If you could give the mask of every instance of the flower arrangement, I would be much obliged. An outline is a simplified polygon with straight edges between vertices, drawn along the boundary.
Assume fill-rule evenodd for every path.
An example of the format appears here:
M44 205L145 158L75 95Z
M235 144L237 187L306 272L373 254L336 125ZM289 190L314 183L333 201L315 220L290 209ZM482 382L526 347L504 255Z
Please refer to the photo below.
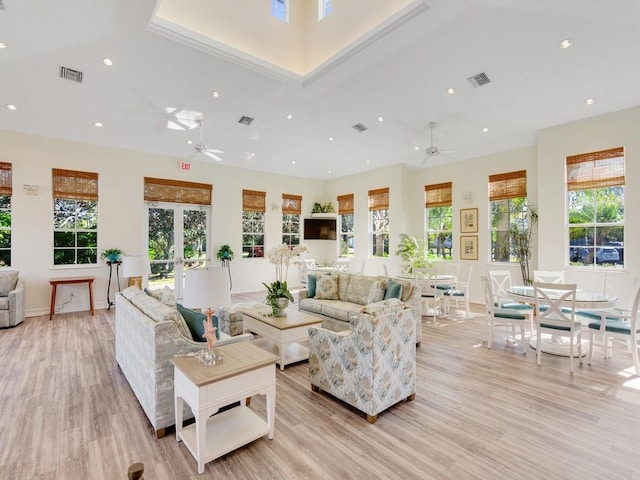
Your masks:
M294 298L288 289L287 278L289 266L293 263L298 263L293 259L300 256L303 253L308 251L307 247L299 245L293 247L283 244L267 251L267 258L269 262L274 264L276 269L276 280L268 284L263 282L263 284L267 289L266 303L271 307L272 311L271 316L279 316L281 308L278 299L286 299L291 302L294 302Z
M116 262L120 261L121 257L124 253L121 249L117 248L109 248L111 249L106 249L102 251L101 256L101 258L106 260L110 262Z

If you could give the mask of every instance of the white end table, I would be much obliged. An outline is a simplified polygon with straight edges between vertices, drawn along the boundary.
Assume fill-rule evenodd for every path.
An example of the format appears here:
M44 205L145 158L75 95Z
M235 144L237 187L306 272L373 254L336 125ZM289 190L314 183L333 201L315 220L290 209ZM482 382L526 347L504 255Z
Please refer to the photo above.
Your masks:
M215 348L224 360L212 366L205 366L195 357L176 357L171 360L174 365L174 389L176 436L178 442L182 441L196 460L199 474L204 473L204 464L265 435L270 439L274 437L276 381L275 370L276 356L248 342L240 342ZM245 405L245 399L258 394L266 395L266 421ZM195 417L195 423L183 428L183 402L188 403ZM222 407L240 401L241 405L211 417L215 413Z

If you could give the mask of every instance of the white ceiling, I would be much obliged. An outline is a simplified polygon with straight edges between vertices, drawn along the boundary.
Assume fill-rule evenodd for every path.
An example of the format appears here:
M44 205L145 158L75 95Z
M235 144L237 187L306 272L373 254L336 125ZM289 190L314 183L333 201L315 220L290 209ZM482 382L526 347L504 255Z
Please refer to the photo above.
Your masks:
M434 143L440 148L457 151L428 160L426 166L467 159L535 144L538 129L639 105L640 65L637 54L640 43L640 2L636 0L535 0L427 0L428 9L306 85L186 46L147 29L157 1L3 0L0 12L0 41L8 46L0 51L0 130L15 131L189 159L193 151L186 139L198 140L198 132L167 130L164 109L171 106L204 112L204 141L209 147L224 150L223 165L322 179L333 178L397 163L424 169L423 156L413 148L429 146L429 121L435 121ZM58 78L60 65L83 71L83 85ZM492 83L474 89L466 78L485 71ZM574 39L573 47L561 50L558 43L567 36ZM256 119L249 127L237 123L243 114ZM359 134L350 126L363 122L370 129ZM103 57L111 57L115 64L108 68L100 62ZM16 112L3 107L8 103L19 106ZM334 0L334 15L339 15L339 0ZM584 105L589 97L597 99L594 105ZM191 161L213 161L201 155ZM103 129L94 127L95 120L104 123ZM450 86L457 91L453 96L446 93ZM220 91L218 99L211 96L212 90Z

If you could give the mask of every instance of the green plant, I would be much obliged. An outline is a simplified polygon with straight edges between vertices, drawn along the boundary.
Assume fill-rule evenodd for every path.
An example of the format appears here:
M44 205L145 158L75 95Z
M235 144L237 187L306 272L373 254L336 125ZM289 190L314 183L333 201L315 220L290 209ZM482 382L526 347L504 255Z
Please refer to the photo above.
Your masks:
M120 261L121 256L125 253L121 249L117 248L109 248L111 249L106 249L102 251L101 256L101 258L111 262Z
M531 285L532 281L530 273L529 263L531 256L532 236L534 227L538 224L538 213L536 209L528 205L524 205L527 210L527 214L523 221L511 224L509 228L509 233L514 250L520 265L524 285Z
M325 202L323 203L319 202L315 202L313 205L311 214L312 213L335 213L335 210L333 206L332 202Z
M226 244L223 244L219 249L217 253L217 259L223 261L228 261L233 260L234 256L234 253L230 246Z
M418 268L423 268L431 265L427 259L427 252L423 242L416 239L416 237L402 233L400 236L400 240L395 255L399 256L404 262L410 262L413 267Z

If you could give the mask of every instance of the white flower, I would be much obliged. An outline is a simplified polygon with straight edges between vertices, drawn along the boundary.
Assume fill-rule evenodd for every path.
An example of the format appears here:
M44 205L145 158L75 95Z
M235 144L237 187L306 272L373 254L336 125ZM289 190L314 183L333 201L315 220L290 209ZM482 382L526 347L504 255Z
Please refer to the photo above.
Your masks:
M298 257L303 253L308 251L307 247L303 245L298 245L293 247L283 244L269 250L267 253L267 259L276 266L276 280L281 282L286 281L288 272L289 265L296 262L292 261L294 257Z

